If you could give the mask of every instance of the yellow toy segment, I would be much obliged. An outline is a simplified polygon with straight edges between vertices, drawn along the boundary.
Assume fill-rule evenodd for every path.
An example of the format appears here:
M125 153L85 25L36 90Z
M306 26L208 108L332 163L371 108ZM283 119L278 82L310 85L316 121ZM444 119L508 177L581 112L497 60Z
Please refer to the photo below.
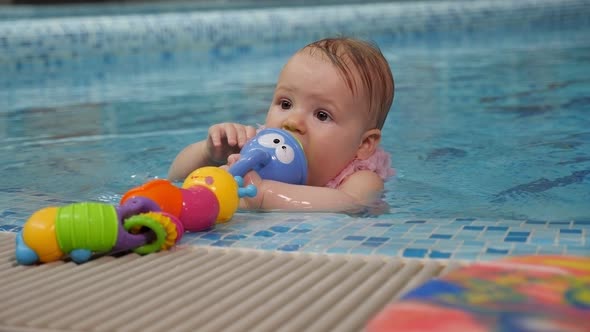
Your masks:
M238 190L238 186L235 180L231 174L225 170L218 167L202 167L190 173L183 183L182 188L187 189L196 186L204 186L210 189L215 195L219 203L220 209L219 213L217 217L217 221L222 223L230 220L233 215L236 211L239 203Z
M176 225L171 221L169 217L157 212L148 212L141 215L150 218L162 226L166 233L166 237L160 249L161 250L167 250L175 245L178 235ZM143 225L139 224L130 228L130 232L135 234L139 233Z
M64 255L59 246L55 232L55 224L58 211L58 207L48 207L37 211L32 215L24 225L22 233L24 243L34 251L36 252L39 257L40 262L49 262L61 259Z

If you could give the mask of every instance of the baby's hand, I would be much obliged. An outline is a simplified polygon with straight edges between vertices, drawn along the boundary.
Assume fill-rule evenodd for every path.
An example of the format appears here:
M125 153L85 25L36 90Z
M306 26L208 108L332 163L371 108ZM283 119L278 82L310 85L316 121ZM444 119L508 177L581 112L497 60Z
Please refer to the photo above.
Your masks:
M256 171L249 171L244 177L244 186L253 185L257 188L257 195L254 197L244 197L241 199L240 206L247 209L260 209L262 204L264 194L264 190L261 185L262 183L262 179Z
M256 171L250 171L243 177L244 181L244 187L250 185L254 185L258 190L259 194L254 197L242 197L240 205L242 208L253 209L259 209L262 203L262 199L263 195L260 194L262 179ZM240 157L240 154L231 154L227 159L227 164L220 167L228 171L230 167L238 161Z
M236 162L239 160L240 156L240 154L231 154L227 159L227 164L219 166L221 168L227 171L229 171L230 167Z
M220 165L226 163L229 155L238 153L247 141L256 135L256 130L253 126L248 126L236 123L220 123L210 127L208 132L207 147L207 151L209 158L212 163Z
M231 166L239 160L241 155L239 154L232 154L228 156L227 161L227 165L230 166Z

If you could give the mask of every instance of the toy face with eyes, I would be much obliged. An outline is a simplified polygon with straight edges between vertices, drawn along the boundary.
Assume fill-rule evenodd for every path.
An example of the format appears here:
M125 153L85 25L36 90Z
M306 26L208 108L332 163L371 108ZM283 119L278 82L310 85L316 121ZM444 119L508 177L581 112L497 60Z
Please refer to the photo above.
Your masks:
M288 132L284 130L273 128L268 128L262 130L242 148L240 155L240 159L228 170L234 175L244 176L247 172L254 170L264 179L272 180L295 184L305 184L307 180L307 162L301 144Z

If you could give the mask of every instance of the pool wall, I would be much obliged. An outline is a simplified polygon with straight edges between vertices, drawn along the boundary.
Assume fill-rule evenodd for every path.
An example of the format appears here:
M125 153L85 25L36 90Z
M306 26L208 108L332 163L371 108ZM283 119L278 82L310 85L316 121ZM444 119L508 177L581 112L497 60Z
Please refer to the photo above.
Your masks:
M106 72L128 62L118 60L147 57L160 58L173 57L184 52L200 55L195 61L220 61L241 56L256 56L256 52L274 52L284 55L283 42L303 44L329 35L342 34L368 38L385 34L393 35L402 43L430 45L452 41L460 41L470 35L483 32L491 34L515 30L525 32L590 23L587 1L522 0L518 1L436 1L381 3L362 5L240 9L179 12L170 11L162 14L142 13L111 16L104 15L68 16L57 13L41 18L11 17L7 7L0 28L0 87L13 88L18 82L38 75L38 80L91 66ZM263 214L237 213L234 221L217 227L213 231L187 235L183 243L271 250L349 254L372 254L418 258L484 260L519 254L571 254L588 255L590 251L590 220L485 220L470 215L444 219L424 219L419 216L362 218L333 214L304 215L279 213ZM3 205L0 211L0 231L17 231L30 213L40 206L66 204L70 201L37 193L32 194L21 188L8 188L3 191ZM532 32L530 38L544 40L542 35Z
M87 63L113 65L117 57L138 56L165 56L184 51L199 51L213 59L246 54L254 49L265 51L274 49L280 52L281 42L297 40L306 43L319 38L339 34L368 38L382 34L394 35L400 40L429 44L437 41L437 36L461 38L474 33L513 30L526 31L545 27L575 25L582 21L588 22L587 3L579 0L522 0L515 1L437 1L381 3L357 5L240 9L134 14L111 16L61 16L56 12L53 17L37 18L10 18L10 7L4 7L5 17L0 23L0 71L7 73L54 70Z

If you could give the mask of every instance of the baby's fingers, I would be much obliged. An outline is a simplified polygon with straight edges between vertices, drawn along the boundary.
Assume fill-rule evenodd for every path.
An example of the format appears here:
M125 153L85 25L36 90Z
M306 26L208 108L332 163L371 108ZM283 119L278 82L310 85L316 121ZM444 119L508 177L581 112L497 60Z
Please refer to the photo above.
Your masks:
M225 133L223 129L223 124L218 124L211 126L208 131L209 140L213 145L217 147L221 146L221 141L223 136L224 138L225 134Z
M237 135L236 130L234 124L230 123L220 123L222 124L217 124L210 127L208 132L209 138L215 147L219 147L223 144L225 140L229 146L235 146L237 143Z
M241 141L240 147L243 147L244 144L251 139L257 134L256 128L255 128L251 126L245 126L244 129L245 133L244 134L244 138L242 143Z
M256 130L254 127L250 126L246 126L240 125L242 126L236 127L237 135L238 145L240 148L244 146L246 142L250 139L256 134Z
M234 146L238 145L239 139L239 125L232 123L228 123L224 125L225 136L229 146Z

